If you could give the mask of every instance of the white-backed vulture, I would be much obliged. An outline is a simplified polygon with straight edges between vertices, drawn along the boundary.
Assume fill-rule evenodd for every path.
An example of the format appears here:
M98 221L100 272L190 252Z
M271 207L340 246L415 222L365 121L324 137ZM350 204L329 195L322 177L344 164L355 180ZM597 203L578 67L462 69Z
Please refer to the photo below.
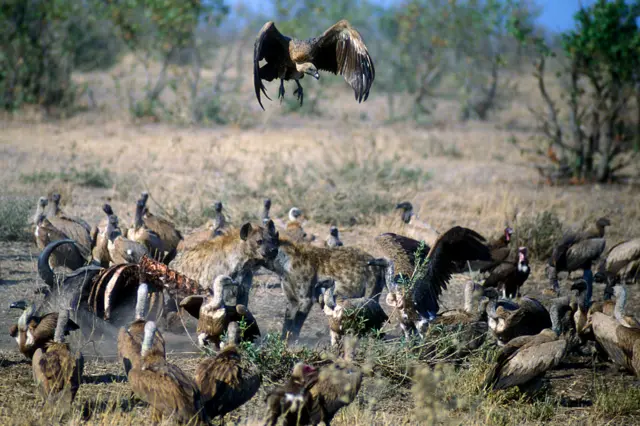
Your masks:
M219 416L223 418L228 413L233 411L247 402L257 393L261 383L261 375L256 366L244 359L237 346L239 341L238 328L238 323L232 321L227 330L227 343L220 353L212 358L207 358L200 362L196 368L196 382L200 390L207 415L210 419Z
M142 344L144 337L144 330L146 322L145 317L147 305L148 291L148 285L145 283L140 283L137 292L137 299L135 313L135 320L126 328L121 326L118 336L117 346L119 359L123 364L127 377L132 368L140 368L142 360L141 357ZM165 358L165 344L164 339L160 331L156 331L153 345L150 350L150 354L158 357Z
M61 266L65 266L73 270L78 269L86 263L86 259L82 247L75 244L61 246L53 252L50 258L50 263L52 267ZM69 239L69 236L63 231L55 226L48 220L44 214L40 214L35 223L36 227L34 233L37 247L43 251L51 242Z
M133 226L129 229L128 229L126 237L129 240L142 244L146 249L149 256L154 259L162 261L164 259L165 251L163 242L158 235L144 224L143 217L143 212L145 208L145 202L141 198L136 204L135 218Z
M606 257L602 258L598 268L595 278L597 282L604 282L611 279L614 282L631 283L636 282L640 276L640 238L636 238L631 240L620 243L612 247Z
M296 207L292 207L288 214L288 221L285 226L285 236L290 240L295 243L306 242L310 242L316 239L314 236L309 236L304 230L302 225L303 215L303 211Z
M47 404L55 404L56 409L60 409L61 406L67 409L73 401L81 382L83 371L84 361L81 353L73 355L68 344L64 342L64 336L68 327L69 312L66 308L58 313L53 342L48 343L45 348L38 348L33 355L32 364L33 375L38 389Z
M21 353L27 358L32 359L34 352L38 349L44 349L48 344L54 340L56 327L58 320L58 312L53 312L40 316L36 314L36 308L34 304L21 300L10 304L10 308L23 310L17 324L12 326L11 337L15 338ZM71 320L69 320L64 331L66 336L72 331L79 329L78 325Z
M122 236L118 226L118 217L110 214L106 232L108 239L108 248L110 259L113 264L132 263L139 263L143 256L148 255L146 247L139 243L128 239Z
M633 327L638 328L640 325L635 317L631 315L627 315L625 311L628 297L626 285L618 284L613 287L613 292L615 296L615 302L608 300L598 303L592 304L589 310L589 316L595 312L600 312L613 317L622 325L628 327Z
M512 251L510 256L505 259L492 269L491 273L488 278L484 281L483 286L488 287L493 287L501 289L504 298L512 298L520 296L520 288L530 275L530 269L527 256L527 251L526 247L521 247L516 251Z
M560 242L558 242L554 248L547 267L547 276L549 280L552 292L558 293L559 287L557 274L561 271L571 272L580 269L584 269L584 278L588 286L587 293L587 297L590 301L592 295L593 275L591 269L593 261L597 260L604 251L606 243L604 236L606 227L610 225L610 221L606 218L600 218L595 222L594 226L582 232L569 232L564 235Z
M224 298L225 291L230 293L240 291L240 286L227 275L219 275L212 283L209 296L190 296L181 300L180 306L191 315L198 320L197 330L198 336L198 343L202 347L211 343L217 350L221 343L221 338L231 322L238 322L244 320L246 324L243 339L251 342L261 335L254 317L243 304L226 305ZM227 291L225 287L233 287Z
M334 293L335 289L335 284L331 281L331 285L324 289L324 304L323 309L325 314L328 318L331 341L331 344L335 346L340 342L342 336L348 332L357 333L363 335L374 330L381 330L383 326L387 321L388 317L377 300L365 297L359 298L337 298ZM346 330L344 326L345 322L358 325L359 330Z
M306 425L310 424L311 411L313 408L313 397L310 391L311 387L318 381L318 370L311 366L303 363L296 363L288 380L283 384L268 391L265 399L267 407L266 426L275 426L281 416L283 417L282 426L288 426Z
M222 235L226 232L226 218L222 212L223 206L220 201L216 201L213 206L214 208L214 216L208 220L205 224L193 230L185 236L178 246L179 251L191 250L201 243Z
M102 267L107 268L109 265L111 260L108 247L109 239L107 232L107 229L109 220L109 216L114 215L112 208L109 204L103 204L103 210L106 215L100 223L92 229L92 233L91 237L93 242L92 256L94 260L99 263ZM121 229L116 229L116 231L121 233Z
M90 260L91 254L92 242L90 233L91 229L87 223L81 219L68 216L59 209L60 198L60 194L52 194L51 198L48 203L49 210L47 213L47 219L52 225L61 231L71 239L75 241L82 255L86 261Z
M503 345L515 338L525 335L534 335L538 333L543 329L551 327L551 321L549 313L545 307L538 300L524 296L520 299L518 303L508 300L503 299L495 301L490 301L487 308L488 320L488 326L497 341L498 345Z
M303 101L303 89L299 81L306 73L319 80L318 69L342 75L353 89L358 102L366 101L372 84L375 78L375 68L371 57L359 32L345 20L341 20L329 28L320 36L305 40L293 39L281 34L272 21L267 22L260 31L254 44L254 86L257 99L262 109L261 92L269 99L262 80L271 81L280 79L279 99L285 98L284 81L295 80L297 87L295 92L301 105ZM266 65L260 66L260 61L265 59Z
M527 385L533 380L545 374L545 372L557 366L567 354L570 347L570 339L568 334L562 335L570 330L562 330L561 323L563 317L570 312L568 297L555 300L551 309L551 328L546 328L535 335L523 336L513 339L503 347L494 366L485 377L484 388L488 390L494 390L505 389L510 387Z
M141 194L141 200L143 203L143 222L145 227L156 233L162 242L164 249L167 253L163 263L168 264L175 256L178 246L183 239L183 237L180 232L173 223L161 217L155 215L150 212L147 206L147 202L149 195L146 191Z
M142 365L138 368L131 369L128 376L130 385L136 396L149 404L153 408L152 421L160 422L163 417L171 417L179 423L189 423L205 417L202 405L200 392L194 380L175 365L167 362L162 356L152 350L157 329L155 322L149 321L145 324L143 342L141 348Z
M627 327L619 323L614 317L608 316L600 312L594 312L590 317L588 325L591 326L596 340L612 360L617 364L627 369L632 372L638 377L640 377L640 328Z
M325 246L330 248L343 246L343 242L340 240L338 227L334 226L331 226L329 231L329 235L325 241Z
M407 327L412 327L423 333L426 325L434 319L439 310L439 295L447 288L447 284L456 268L456 262L463 262L469 260L489 260L490 252L483 237L471 229L460 227L454 227L440 236L420 263L415 263L415 255L409 254L420 244L405 237L397 239L387 234L385 238L376 238L376 242L390 260L387 271L388 280L387 284L389 292L387 296L387 304L398 309L402 315L401 325L407 333ZM404 245L408 242L408 247Z

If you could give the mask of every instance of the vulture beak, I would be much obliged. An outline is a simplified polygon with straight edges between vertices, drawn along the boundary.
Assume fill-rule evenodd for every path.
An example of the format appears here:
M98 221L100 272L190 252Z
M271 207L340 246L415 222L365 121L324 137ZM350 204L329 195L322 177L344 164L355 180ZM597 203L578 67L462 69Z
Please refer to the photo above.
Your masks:
M320 75L319 74L317 70L313 71L310 71L306 72L307 74L311 76L317 80L319 80Z
M28 305L26 301L22 300L18 301L17 301L10 304L9 308L12 309L17 309L26 310L27 306Z

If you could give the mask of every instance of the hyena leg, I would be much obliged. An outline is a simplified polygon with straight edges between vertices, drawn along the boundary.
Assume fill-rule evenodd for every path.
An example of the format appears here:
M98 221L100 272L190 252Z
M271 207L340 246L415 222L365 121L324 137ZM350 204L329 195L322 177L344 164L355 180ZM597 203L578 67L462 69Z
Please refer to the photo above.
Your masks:
M296 339L299 337L302 327L313 305L313 301L310 297L300 300L299 304L298 309L293 319L293 323L292 336Z

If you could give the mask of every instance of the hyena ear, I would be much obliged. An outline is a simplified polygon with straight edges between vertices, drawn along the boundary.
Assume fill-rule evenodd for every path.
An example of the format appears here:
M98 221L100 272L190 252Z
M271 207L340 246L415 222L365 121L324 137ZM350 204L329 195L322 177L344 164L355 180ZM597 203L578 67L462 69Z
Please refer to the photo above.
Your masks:
M252 229L252 228L251 224L247 222L241 227L240 232L240 238L244 241L246 241L247 238Z

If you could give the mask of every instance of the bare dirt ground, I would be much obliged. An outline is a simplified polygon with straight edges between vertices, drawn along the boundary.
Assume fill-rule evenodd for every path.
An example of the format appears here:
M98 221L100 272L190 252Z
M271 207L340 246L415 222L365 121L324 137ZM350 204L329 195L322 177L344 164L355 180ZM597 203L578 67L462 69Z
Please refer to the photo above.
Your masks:
M295 204L307 213L307 230L324 240L330 224L314 219L327 216L314 200L330 200L335 211L363 202L353 224L339 224L344 244L358 246L376 254L372 241L378 233L389 231L420 237L419 233L402 225L393 210L394 203L408 199L413 203L420 218L441 231L455 225L471 227L489 238L500 232L506 220L518 222L544 211L554 211L567 227L578 227L605 215L613 222L608 232L609 245L640 235L640 189L631 185L552 187L541 183L537 173L509 140L513 136L525 139L531 135L531 125L518 102L491 123L449 123L446 109L431 128L417 128L407 124L381 125L377 119L383 104L381 97L356 107L349 93L333 101L331 113L324 117L279 116L277 103L269 103L267 112L249 130L232 126L207 128L161 124L136 124L108 112L87 112L60 122L20 117L2 121L0 136L0 194L4 203L23 196L33 200L53 189L62 193L66 211L95 224L102 218L101 205L108 200L123 222L132 222L136 198L143 189L151 192L151 209L176 219L185 231L203 221L203 211L213 200L221 199L233 224L257 219L263 197L270 196L274 204L273 213L284 220L287 210ZM559 401L548 414L546 403L519 401L513 405L477 402L462 408L445 409L434 419L417 420L413 415L414 397L407 384L400 386L368 379L357 403L340 413L335 423L347 425L439 423L454 424L639 424L640 405L616 413L600 391L603 385L627 392L636 388L633 377L609 365L584 357L570 360L547 376ZM68 423L148 424L147 407L140 402L130 402L130 392L113 357L115 342L104 342L98 354L88 345L82 349L89 361L76 405L81 408ZM0 334L0 424L41 424L29 365L17 351L13 340L4 332ZM2 242L0 246L0 329L5 330L18 318L7 306L12 300L35 297L32 290L41 285L36 271L37 248L30 242ZM264 274L257 279L250 307L264 332L280 332L285 306L277 278ZM409 185L372 174L371 182L383 182L370 187L334 174L335 170L362 169L376 159L401 174L415 169L426 175ZM303 327L300 345L324 347L329 341L325 317L316 306ZM81 170L109 170L109 184L99 189L57 179L56 174L71 167ZM200 354L188 338L177 336L168 358L192 374ZM546 287L542 262L536 261L522 294L547 300L540 292ZM461 307L464 276L456 277L444 297L444 309ZM260 415L265 389L255 399L231 417L240 424ZM355 197L356 192L371 190L390 203L382 212ZM640 292L631 286L628 313L636 313L640 307ZM602 298L602 286L596 286L594 298ZM270 180L273 186L265 186L266 177L284 177ZM563 281L563 292L568 295L569 281ZM43 177L37 174L45 171L53 174Z

